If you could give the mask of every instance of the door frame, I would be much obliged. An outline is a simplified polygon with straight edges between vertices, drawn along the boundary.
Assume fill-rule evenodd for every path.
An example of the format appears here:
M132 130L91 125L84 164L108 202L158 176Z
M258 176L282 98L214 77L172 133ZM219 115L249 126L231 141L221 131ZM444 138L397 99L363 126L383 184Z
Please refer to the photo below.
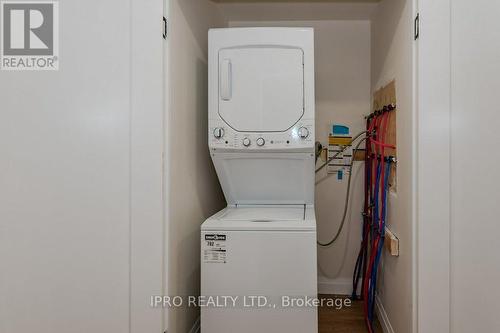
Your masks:
M162 138L163 144L162 150L163 166L162 174L163 204L163 259L162 274L163 278L162 285L162 295L169 295L168 291L169 279L169 220L168 222L170 196L171 190L169 181L170 175L169 161L171 155L168 140L168 129L170 125L171 108L170 107L170 95L169 91L170 83L169 53L170 47L169 37L170 29L170 8L171 4L170 0L161 0L162 2L164 36L163 47L162 66L163 84L162 88L163 100L163 118L162 116L163 128ZM167 332L169 327L169 309L163 309L162 314L163 332Z
M163 158L164 112L163 91L164 93L162 21L163 0L131 0L130 32L125 32L130 34L130 57L131 61L130 76L130 98L131 112L130 139L130 309L130 332L137 333L152 332L156 333L164 331L163 311L150 308L150 297L154 295L162 295L164 291L165 242L164 211Z
M441 333L450 332L450 184L450 163L451 75L451 0L436 1L432 0L418 0L418 8L420 20L420 34L417 45L417 131L416 152L417 156L416 169L416 253L416 309L415 315L416 332L429 333Z

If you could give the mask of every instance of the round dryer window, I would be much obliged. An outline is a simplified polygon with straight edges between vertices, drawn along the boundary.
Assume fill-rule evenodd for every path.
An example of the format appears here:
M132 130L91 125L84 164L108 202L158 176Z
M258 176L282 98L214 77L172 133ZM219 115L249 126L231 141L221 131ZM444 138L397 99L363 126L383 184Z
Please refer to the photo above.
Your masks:
M304 79L303 52L300 48L283 47L251 46L223 49L219 51L219 116L234 130L242 132L281 132L286 131L296 124L304 114Z

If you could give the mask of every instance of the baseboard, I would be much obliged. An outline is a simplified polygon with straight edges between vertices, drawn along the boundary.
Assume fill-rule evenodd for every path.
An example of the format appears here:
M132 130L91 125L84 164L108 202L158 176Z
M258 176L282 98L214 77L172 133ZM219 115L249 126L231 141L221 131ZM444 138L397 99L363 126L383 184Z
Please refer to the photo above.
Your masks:
M200 331L200 318L197 318L197 319L190 330L189 333L199 333Z
M388 316L382 303L379 297L377 295L376 297L376 302L375 306L376 308L375 310L383 331L385 333L394 333L394 329L393 329Z
M352 295L352 279L328 279L324 277L318 277L318 294L341 295Z

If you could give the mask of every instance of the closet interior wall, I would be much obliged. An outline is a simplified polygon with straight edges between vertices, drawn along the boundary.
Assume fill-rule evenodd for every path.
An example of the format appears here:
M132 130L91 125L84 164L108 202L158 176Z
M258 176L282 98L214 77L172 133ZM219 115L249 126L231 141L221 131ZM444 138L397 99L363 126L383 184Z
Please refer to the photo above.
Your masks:
M391 257L386 251L381 265L377 301L377 305L382 322L386 317L394 332L412 332L413 314L413 224L413 201L414 195L413 176L414 148L415 142L414 137L415 115L413 98L414 94L413 55L414 42L413 37L413 1L389 0L383 0L378 4L371 21L371 64L371 81L372 93L395 79L396 85L397 114L396 118L397 165L397 192L391 190L389 198L387 226L399 239L399 257Z

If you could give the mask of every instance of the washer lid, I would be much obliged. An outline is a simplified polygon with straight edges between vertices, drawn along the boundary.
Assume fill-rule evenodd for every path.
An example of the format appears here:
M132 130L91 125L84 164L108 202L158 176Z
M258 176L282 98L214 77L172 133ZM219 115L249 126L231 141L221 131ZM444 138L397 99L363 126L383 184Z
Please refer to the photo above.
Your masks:
M301 119L304 113L304 55L302 49L294 47L255 45L223 49L219 50L219 114L226 124L238 132L283 132L288 130Z
M247 206L227 207L205 221L201 227L202 232L216 231L223 234L228 231L275 231L294 232L298 231L311 232L315 235L316 229L316 222L314 208L313 206L303 205L297 206L293 205L285 206L261 206Z
M228 205L298 205L314 203L314 153L278 153L272 152L254 153L214 152L212 157L218 177Z

